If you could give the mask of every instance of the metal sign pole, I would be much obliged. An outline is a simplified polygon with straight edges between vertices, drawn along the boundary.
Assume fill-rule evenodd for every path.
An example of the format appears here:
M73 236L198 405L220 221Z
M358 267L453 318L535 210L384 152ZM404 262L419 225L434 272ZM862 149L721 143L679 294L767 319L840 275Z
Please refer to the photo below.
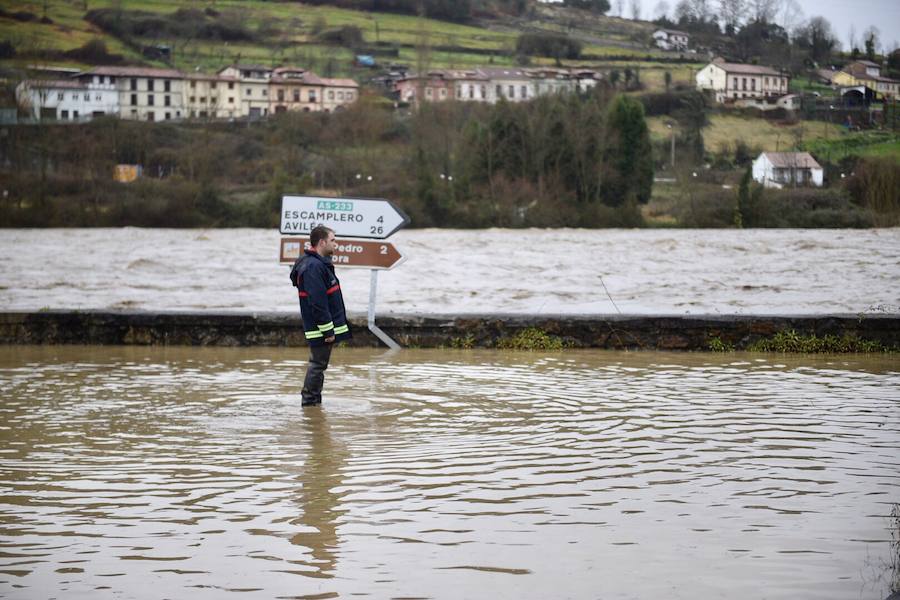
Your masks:
M375 324L375 304L377 284L377 277L378 271L372 268L370 280L370 290L368 310L368 317L367 322L369 330L392 350L398 350L402 347Z

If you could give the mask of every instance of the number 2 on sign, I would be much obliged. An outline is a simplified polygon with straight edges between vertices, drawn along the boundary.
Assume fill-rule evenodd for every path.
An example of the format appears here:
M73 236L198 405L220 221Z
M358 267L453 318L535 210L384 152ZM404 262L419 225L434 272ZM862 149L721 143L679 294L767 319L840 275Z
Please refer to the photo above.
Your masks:
M387 246L383 245L380 245L380 254L382 255L386 255L387 253Z

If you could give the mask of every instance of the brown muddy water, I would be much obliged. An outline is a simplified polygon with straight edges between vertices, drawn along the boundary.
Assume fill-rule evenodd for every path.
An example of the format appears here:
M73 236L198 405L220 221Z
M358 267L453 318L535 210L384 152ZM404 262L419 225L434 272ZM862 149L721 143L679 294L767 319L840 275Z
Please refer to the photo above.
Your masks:
M890 357L802 357L573 351L559 354L418 350L389 354L367 349L338 349L329 370L324 407L300 409L298 392L305 366L303 349L229 349L106 347L0 347L2 454L0 596L11 598L610 598L885 598L892 584L891 507L900 497L900 361Z

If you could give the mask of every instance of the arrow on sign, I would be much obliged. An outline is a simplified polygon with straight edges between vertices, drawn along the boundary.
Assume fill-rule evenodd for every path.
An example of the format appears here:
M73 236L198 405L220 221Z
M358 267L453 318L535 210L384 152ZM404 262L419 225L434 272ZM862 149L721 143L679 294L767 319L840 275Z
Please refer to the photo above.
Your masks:
M333 264L345 267L360 267L385 270L390 269L402 262L405 258L392 243L379 241L347 240L338 240L336 250L332 258ZM292 263L300 256L302 249L310 249L308 241L302 238L281 238L280 263Z
M338 237L347 237L377 239L385 239L410 222L410 218L391 202L383 199L331 198L308 196L283 196L280 231L284 234L308 234L315 225L324 225L332 229Z

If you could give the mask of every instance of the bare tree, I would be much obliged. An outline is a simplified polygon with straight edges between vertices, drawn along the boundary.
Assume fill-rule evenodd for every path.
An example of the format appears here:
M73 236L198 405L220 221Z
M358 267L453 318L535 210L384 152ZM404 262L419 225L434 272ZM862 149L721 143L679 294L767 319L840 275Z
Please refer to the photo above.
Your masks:
M679 22L681 21L690 20L693 14L691 5L689 0L679 0L675 7L674 16L675 20Z
M871 26L863 32L863 38L867 57L869 61L874 61L880 47L880 32L878 28L874 26Z
M656 5L653 12L655 18L657 19L668 18L670 10L670 4L665 0L660 0Z
M719 0L719 6L718 17L725 26L727 31L733 32L737 30L745 18L747 9L746 0Z
M793 31L803 20L804 14L802 8L797 0L781 0L781 4L780 11L778 15L778 24L786 31Z
M631 0L630 4L630 8L631 16L633 20L640 20L642 16L642 5L641 0Z
M855 25L851 23L849 28L848 39L850 50L856 49L859 47L858 45Z
M624 17L625 9L625 0L615 0L616 14L620 17Z
M708 21L713 19L713 12L711 6L710 0L690 0L690 4L693 15L698 21Z
M750 20L756 22L765 22L770 23L774 22L779 10L781 4L781 0L748 0L749 16Z

